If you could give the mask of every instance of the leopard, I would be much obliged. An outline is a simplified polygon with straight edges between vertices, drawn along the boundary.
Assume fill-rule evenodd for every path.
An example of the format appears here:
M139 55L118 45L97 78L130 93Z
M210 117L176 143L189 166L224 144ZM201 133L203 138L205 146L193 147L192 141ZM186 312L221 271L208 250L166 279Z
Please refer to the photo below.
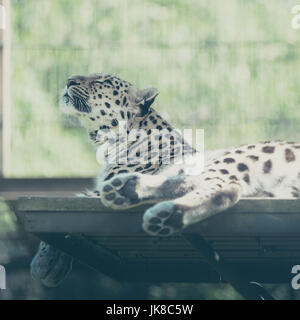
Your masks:
M70 76L60 98L60 108L63 113L77 118L81 126L85 127L91 141L104 163L97 179L93 190L83 193L82 196L99 197L105 206L117 210L122 210L148 203L151 207L145 211L142 224L144 230L152 236L165 237L181 232L187 227L228 209L233 206L242 198L260 197L267 198L300 198L300 142L276 140L247 144L237 147L210 151L200 152L176 129L153 108L153 104L160 91L154 88L140 89L129 82L109 74L99 73L85 76ZM31 274L47 286L57 286L66 278L72 268L73 258L41 241L39 249L31 263Z

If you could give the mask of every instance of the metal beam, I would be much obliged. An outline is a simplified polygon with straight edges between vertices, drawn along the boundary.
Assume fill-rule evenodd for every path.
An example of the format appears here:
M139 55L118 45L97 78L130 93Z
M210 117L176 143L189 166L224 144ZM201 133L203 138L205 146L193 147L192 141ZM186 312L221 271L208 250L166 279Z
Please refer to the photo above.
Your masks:
M149 206L142 206L126 210L114 210L104 207L99 198L51 198L33 197L31 198L21 198L17 203L17 211L24 212L26 220L26 227L29 232L50 232L54 230L57 232L81 232L105 234L114 234L131 232L129 234L139 233L143 233L141 227L142 215ZM246 237L256 237L279 236L298 237L300 228L300 199L256 199L243 199L235 206L229 210L192 226L186 229L185 232L190 233L198 233L203 235L235 237L241 236Z
M200 253L205 259L213 268L216 271L228 282L231 284L234 289L242 295L245 299L250 300L275 300L261 285L256 282L252 282L248 281L246 277L236 267L233 263L229 263L225 261L221 255L199 234L186 234L185 237Z
M77 259L108 275L123 281L178 282L214 282L227 281L247 299L273 299L256 281L273 282L289 282L291 277L291 268L300 259L300 199L243 199L235 206L229 210L185 229L184 233L161 239L147 235L141 228L142 216L149 205L118 211L104 207L99 198L38 198L23 198L11 203L20 218L24 221L26 231L36 234L41 239L72 255Z
M4 178L0 180L0 197L6 200L15 200L22 196L25 197L35 196L60 197L74 196L77 192L78 193L82 192L88 189L92 189L94 185L94 178Z

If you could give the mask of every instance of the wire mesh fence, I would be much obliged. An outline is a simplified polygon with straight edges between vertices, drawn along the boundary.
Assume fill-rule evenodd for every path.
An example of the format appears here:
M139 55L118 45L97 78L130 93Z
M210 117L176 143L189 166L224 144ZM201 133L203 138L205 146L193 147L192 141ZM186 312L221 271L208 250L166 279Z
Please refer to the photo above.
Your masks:
M93 150L88 143L84 132L66 124L58 111L58 97L69 75L100 72L116 74L140 87L151 86L157 87L161 93L154 107L179 128L201 128L205 130L205 149L221 148L259 140L299 138L299 118L294 116L299 113L299 78L297 73L300 63L299 53L300 33L290 26L292 1L243 1L239 0L217 1L178 0L174 1L148 1L126 0L100 1L96 0L78 1L12 0L12 10L12 135L11 139L12 153L8 176L94 176L98 169Z

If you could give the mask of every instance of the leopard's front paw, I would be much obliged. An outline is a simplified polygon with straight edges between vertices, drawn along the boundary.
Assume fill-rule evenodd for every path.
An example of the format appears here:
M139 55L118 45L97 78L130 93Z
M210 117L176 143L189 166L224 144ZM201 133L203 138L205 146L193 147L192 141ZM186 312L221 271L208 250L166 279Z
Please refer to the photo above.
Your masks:
M42 283L46 286L51 287L55 287L59 285L68 275L72 269L72 265L73 259L68 255L43 242L41 242L38 250L32 261L30 266L32 278L40 279Z
M145 231L152 235L159 236L168 236L174 233L181 231L183 228L183 208L176 204L172 201L166 201L157 204L146 211L143 218L143 227Z
M136 191L136 188L139 177L133 173L127 174L120 174L104 183L102 188L101 195L102 195L101 200L104 205L116 209L125 209L134 206L139 205L140 201L139 197Z

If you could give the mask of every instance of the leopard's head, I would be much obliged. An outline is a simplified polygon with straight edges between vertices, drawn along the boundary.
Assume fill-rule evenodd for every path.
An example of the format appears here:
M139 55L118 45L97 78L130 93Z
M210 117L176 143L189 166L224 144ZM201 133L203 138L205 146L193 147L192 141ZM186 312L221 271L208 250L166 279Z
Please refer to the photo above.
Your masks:
M132 128L137 122L142 120L147 114L151 105L154 101L159 92L155 88L139 89L128 82L111 75L95 74L87 76L73 76L69 78L63 92L60 102L61 110L65 113L76 116L84 127L89 131L91 138L100 130L117 130L120 122L125 120L128 129Z

